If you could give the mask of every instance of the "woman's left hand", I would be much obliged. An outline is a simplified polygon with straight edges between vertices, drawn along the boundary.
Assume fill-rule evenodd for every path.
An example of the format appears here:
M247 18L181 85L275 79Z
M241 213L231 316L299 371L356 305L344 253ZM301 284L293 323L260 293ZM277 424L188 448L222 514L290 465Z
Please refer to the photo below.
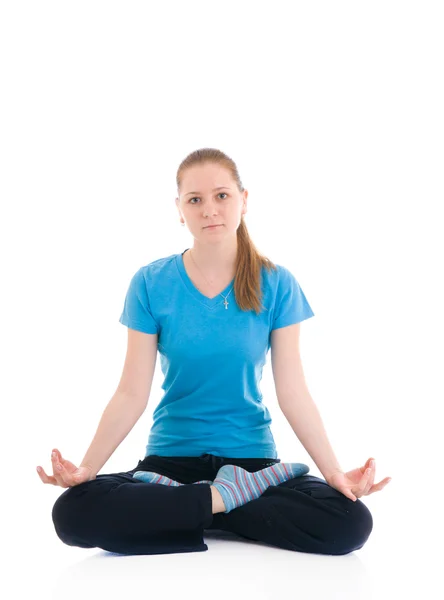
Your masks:
M375 471L375 462L373 458L369 458L364 466L345 473L341 471L337 471L330 475L326 480L329 485L339 491L344 495L354 501L361 496L369 495L384 488L392 479L387 477L374 485Z

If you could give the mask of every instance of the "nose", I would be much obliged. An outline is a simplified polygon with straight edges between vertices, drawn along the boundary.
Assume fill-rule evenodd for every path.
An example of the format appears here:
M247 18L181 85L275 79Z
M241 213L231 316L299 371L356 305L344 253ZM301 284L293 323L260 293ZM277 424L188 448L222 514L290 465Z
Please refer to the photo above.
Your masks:
M209 204L204 207L203 212L204 216L217 214L217 211L215 205Z

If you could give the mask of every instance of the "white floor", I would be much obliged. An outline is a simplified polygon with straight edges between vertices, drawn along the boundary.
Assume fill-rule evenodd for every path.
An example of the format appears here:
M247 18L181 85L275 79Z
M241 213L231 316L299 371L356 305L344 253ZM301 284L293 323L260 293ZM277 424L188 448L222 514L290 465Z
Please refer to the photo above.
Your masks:
M442 553L442 538L432 547L433 531L426 542L427 520L433 521L433 511L423 509L420 515L407 516L413 506L419 504L409 495L400 504L400 496L407 496L393 485L391 490L364 498L374 518L374 530L363 549L343 556L328 556L294 552L243 539L231 534L219 531L206 531L205 540L209 548L207 552L160 555L126 556L114 555L99 549L88 550L66 546L56 537L49 511L60 490L53 488L49 494L42 494L39 487L32 508L10 498L10 509L4 510L3 517L9 539L3 539L3 555L2 598L76 600L102 597L107 599L138 598L207 598L225 600L229 598L254 600L292 598L340 600L414 598L425 597L429 600L444 597L440 576Z

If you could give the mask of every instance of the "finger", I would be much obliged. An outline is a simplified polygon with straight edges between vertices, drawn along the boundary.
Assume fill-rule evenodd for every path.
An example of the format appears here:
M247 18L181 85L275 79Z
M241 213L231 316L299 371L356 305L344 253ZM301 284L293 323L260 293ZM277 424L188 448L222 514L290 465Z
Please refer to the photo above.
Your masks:
M373 463L373 466L370 465L371 472L364 490L362 495L367 495L369 491L372 487L374 483L375 473L375 466Z
M353 501L356 501L357 499L356 495L349 489L347 488L340 490L342 494L348 498Z
M38 467L41 469L38 472L40 478L43 482L48 484L57 485L57 482L55 478L47 475L42 467Z
M63 458L61 454L57 449L53 449L53 453L55 453L55 457L59 462L63 463L66 461Z
M63 464L57 460L56 459L55 466L55 471L54 471L56 479L58 479L59 480L61 485L65 487L72 485L72 479L69 473Z
M61 480L61 485L64 487L69 487L73 484L72 478L68 471L66 469L63 464L57 462L57 466L56 466L60 480Z
M368 494L374 493L374 492L382 490L391 480L391 478L385 478L385 479L381 481L377 484L373 485Z
M64 474L66 480L66 474L70 474L78 468L73 464L73 463L68 460L63 458L60 452L56 450L53 451L55 451L58 458L58 462L59 462L63 465L65 469Z
M56 449L55 448L56 455L59 461L60 462L64 465L65 465L67 461L62 457L61 452Z
M58 459L55 454L52 454L51 458L52 462L53 470L54 477L60 486L65 487L66 487L66 482L63 476L63 466L58 460Z
M368 483L371 476L371 469L366 469L361 479L355 492L355 494L359 497L363 495L366 489Z
M367 469L371 467L370 463L372 459L373 460L375 459L369 458L366 462L363 467L360 467L360 470L363 475L366 473Z

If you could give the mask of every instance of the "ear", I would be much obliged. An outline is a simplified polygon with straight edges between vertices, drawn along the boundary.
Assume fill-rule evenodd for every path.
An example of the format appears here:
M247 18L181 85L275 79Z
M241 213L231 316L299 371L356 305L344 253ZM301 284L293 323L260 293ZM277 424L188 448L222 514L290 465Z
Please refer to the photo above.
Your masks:
M248 208L247 205L248 191L246 190L244 190L243 195L243 209L244 213L246 213Z
M178 198L176 198L175 201L176 206L179 216L179 218L182 218L182 213L180 209L180 202Z

